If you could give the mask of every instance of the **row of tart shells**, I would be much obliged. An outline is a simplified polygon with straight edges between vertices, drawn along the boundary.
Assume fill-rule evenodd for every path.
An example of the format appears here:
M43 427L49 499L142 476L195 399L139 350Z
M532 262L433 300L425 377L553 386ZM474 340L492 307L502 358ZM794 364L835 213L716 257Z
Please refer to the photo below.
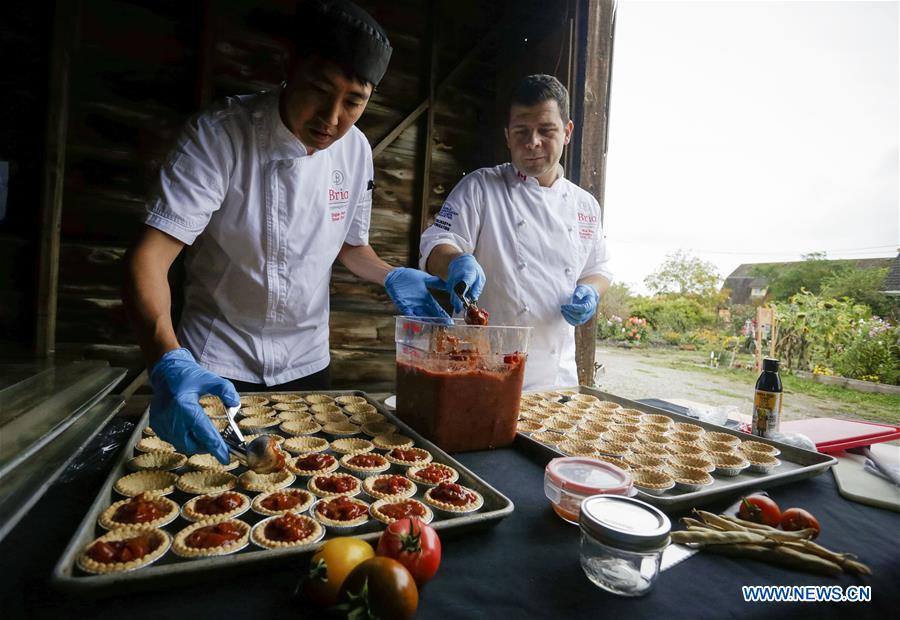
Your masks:
M423 508L425 522L430 522L434 516L430 507L411 497L417 491L411 482L412 492L407 495L381 497L371 504L350 496L329 496L316 500L311 493L298 489L277 490L258 496L251 501L245 494L234 493L242 499L241 505L231 511L212 517L206 517L192 511L192 505L199 497L188 501L179 513L177 503L159 495L149 495L153 499L167 504L170 509L168 514L153 522L137 526L121 526L109 520L119 507L130 500L122 500L111 505L100 517L103 527L113 526L109 532L86 545L79 558L79 565L88 572L101 573L131 570L145 566L157 560L171 547L175 554L185 558L231 554L245 547L249 538L260 547L271 549L302 546L312 544L324 537L326 526L341 532L367 523L370 516L386 524L393 522L393 518L380 511L384 506L404 502L414 502ZM145 532L157 538L158 547L138 560L121 563L100 563L89 557L87 552L98 541L122 540ZM185 543L186 538L197 529L226 522L243 531L241 538L214 548L203 549L191 547ZM302 540L288 542L267 539L264 526L271 521L289 512L310 525L311 533ZM336 521L325 516L315 509L317 504L329 501L341 497L366 509L366 513L349 522ZM432 487L424 493L425 502L438 509L456 514L478 510L483 504L483 498L475 490L463 487L477 499L462 507L440 501L431 497ZM261 505L268 496L278 492L305 494L303 502L289 510L272 511ZM172 522L179 514L193 523L185 527L173 537L159 528ZM269 517L252 526L236 518L246 512L248 508ZM300 514L308 509L311 516Z
M634 409L629 409L611 401L604 401L592 395L551 392L538 395L531 394L524 397L517 430L528 434L533 440L555 448L566 455L595 457L641 474L635 476L636 487L651 491L667 490L675 486L688 490L696 490L712 483L711 473L723 476L734 476L748 468L761 473L769 473L780 465L778 448L762 442L746 440L728 433L707 430L696 424L675 422L672 418L661 414L650 414ZM549 399L565 396L571 399L564 403ZM543 402L545 410L538 410Z

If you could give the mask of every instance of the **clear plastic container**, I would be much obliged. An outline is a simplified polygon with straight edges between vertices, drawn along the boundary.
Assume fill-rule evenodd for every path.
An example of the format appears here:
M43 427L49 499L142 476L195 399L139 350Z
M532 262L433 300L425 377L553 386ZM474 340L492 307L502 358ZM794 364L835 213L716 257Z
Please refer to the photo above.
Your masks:
M436 319L399 316L395 325L397 384L396 412L399 417L443 449L453 452L505 447L514 441L531 327L471 326L458 319L449 325Z
M557 515L569 523L578 524L581 504L587 497L602 494L629 496L634 493L631 473L616 466L599 460L587 457L561 457L551 460L545 468L544 491Z
M655 507L633 498L608 495L597 495L585 499L580 510L579 523L581 530L580 560L582 568L589 580L600 588L622 596L638 596L648 593L659 574L662 555L670 540L671 523L665 515Z

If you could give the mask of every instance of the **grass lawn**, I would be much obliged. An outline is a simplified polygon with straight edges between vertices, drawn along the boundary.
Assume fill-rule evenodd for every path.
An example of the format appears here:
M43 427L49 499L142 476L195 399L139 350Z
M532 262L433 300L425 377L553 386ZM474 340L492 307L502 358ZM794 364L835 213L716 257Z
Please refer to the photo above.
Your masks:
M857 417L872 421L900 425L900 395L892 395L861 392L842 387L822 384L785 373L781 373L785 394L797 393L828 401L837 402L852 407ZM756 376L755 371L735 368L710 368L705 364L707 360L702 352L658 349L649 349L641 352L650 358L649 363L663 367L735 378L746 384ZM746 363L752 363L752 356L739 355L737 360ZM724 392L723 395L732 395Z

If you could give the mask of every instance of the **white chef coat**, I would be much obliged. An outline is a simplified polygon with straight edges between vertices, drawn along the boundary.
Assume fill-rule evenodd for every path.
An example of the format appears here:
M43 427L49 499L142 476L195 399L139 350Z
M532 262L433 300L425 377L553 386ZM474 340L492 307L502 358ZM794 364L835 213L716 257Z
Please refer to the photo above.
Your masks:
M329 363L329 286L332 266L344 242L357 246L368 244L373 170L370 144L355 126L336 143L311 155L280 119L278 91L229 98L190 122L161 172L159 187L149 202L145 222L189 245L186 257L185 305L178 332L180 343L191 350L201 365L227 378L271 385L287 382L323 370Z
M541 187L536 178L525 176L508 163L496 167L480 169L465 176L451 192L434 222L422 235L420 247L420 266L424 269L429 255L436 245L448 244L474 256L484 269L487 281L477 304L489 312L491 325L533 326L526 367L525 390L578 384L575 356L574 328L566 322L559 307L570 302L578 280L589 276L602 275L611 280L612 275L608 268L609 257L601 226L599 203L588 193L561 176L550 188Z

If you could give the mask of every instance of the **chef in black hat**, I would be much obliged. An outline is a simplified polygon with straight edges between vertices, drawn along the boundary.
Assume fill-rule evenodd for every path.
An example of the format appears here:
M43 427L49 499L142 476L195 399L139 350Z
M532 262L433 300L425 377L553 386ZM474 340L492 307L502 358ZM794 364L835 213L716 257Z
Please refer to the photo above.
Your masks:
M387 68L392 50L386 33L370 15L349 1L311 0L299 5L295 57L287 82L274 91L227 98L190 121L161 170L158 186L148 203L144 231L129 252L125 300L147 360L153 392L149 423L158 435L184 453L209 452L227 463L227 449L198 400L205 394L217 395L228 408L239 404L238 391L323 389L329 387L329 285L333 261L338 260L361 279L381 284L403 314L447 317L427 289L446 287L444 282L419 270L389 266L367 245L374 173L370 143L355 125ZM185 306L176 332L171 319L168 270L182 250L186 250Z

